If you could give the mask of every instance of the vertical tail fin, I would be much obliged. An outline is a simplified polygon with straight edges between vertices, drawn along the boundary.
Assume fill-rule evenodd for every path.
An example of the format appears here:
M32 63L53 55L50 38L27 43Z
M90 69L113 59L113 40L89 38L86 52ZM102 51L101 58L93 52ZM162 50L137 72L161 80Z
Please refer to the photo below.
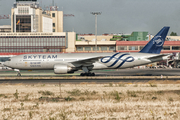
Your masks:
M150 40L140 52L141 53L151 53L160 54L161 50L163 47L165 40L166 37L170 27L164 27Z

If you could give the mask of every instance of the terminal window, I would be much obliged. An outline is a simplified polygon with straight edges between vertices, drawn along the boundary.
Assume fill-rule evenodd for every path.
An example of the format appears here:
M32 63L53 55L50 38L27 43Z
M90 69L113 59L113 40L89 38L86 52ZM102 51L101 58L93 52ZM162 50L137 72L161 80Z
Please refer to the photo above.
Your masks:
M93 51L96 51L96 47L93 47ZM97 47L97 51L99 51L99 47Z
M29 15L17 15L16 18L16 32L31 32L31 16Z
M180 50L180 46L172 46L172 50Z
M55 23L53 23L53 27L55 27Z
M91 51L91 47L85 47L85 51Z
M170 46L163 46L163 50L170 50Z
M115 46L110 46L109 49L111 51L115 51Z
M142 50L144 47L145 46L140 46L140 50Z
M83 51L83 47L77 47L77 51Z
M127 46L118 46L118 50L127 50Z
M101 49L101 51L107 51L107 47L106 46L102 46Z
M138 50L138 46L129 46L129 50Z
M67 46L65 45L66 41L65 36L0 36L0 52L11 52L16 53L33 52L42 52L46 51L51 52L59 52Z
M52 17L55 17L55 13L52 13Z

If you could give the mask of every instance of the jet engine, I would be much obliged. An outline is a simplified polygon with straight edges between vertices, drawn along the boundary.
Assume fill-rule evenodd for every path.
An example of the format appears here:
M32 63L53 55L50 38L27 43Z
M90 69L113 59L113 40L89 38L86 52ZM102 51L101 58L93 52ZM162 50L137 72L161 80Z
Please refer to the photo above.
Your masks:
M75 69L74 69L71 67L65 64L57 64L55 65L54 66L54 73L57 74L63 74L70 73L74 73Z

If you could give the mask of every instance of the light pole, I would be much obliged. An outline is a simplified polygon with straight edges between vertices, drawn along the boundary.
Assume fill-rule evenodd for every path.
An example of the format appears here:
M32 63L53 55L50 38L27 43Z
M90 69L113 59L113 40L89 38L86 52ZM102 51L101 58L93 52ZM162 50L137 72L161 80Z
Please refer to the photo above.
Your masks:
M95 15L95 50L97 53L97 15L101 15L101 12L91 12L91 14Z

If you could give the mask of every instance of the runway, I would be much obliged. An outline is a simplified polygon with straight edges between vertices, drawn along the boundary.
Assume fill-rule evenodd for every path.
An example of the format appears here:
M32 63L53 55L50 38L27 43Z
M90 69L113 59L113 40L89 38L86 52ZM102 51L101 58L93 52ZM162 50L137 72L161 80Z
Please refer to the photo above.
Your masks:
M96 73L96 76L93 77L89 76L84 77L80 76L80 74L82 71L77 72L73 74L68 74L58 75L54 74L52 70L44 71L21 71L22 77L18 77L16 76L16 72L12 71L0 71L0 83L9 83L13 84L22 83L32 84L41 83L45 84L50 83L56 84L61 83L81 83L85 82L92 83L100 83L119 82L128 82L132 83L143 82L147 82L153 80L173 80L175 81L180 80L180 69L120 69L116 70L102 70L92 71Z
M95 70L91 72L93 72L97 75L95 76L159 76L163 75L166 76L179 76L180 74L180 68L166 69L134 69L128 68L130 69L119 69L101 70ZM67 77L76 76L80 76L80 73L84 71L78 71L72 74L54 74L54 71L52 70L36 70L34 71L21 71L22 77L38 77L42 76L43 77L48 77L52 76L57 77L62 77L69 76ZM17 73L13 71L1 71L0 69L0 77L16 77Z
M169 76L179 76L180 74L180 68L176 68L172 69L119 69L112 71L98 71L96 75L105 76L103 75L112 76L162 76L160 75Z

